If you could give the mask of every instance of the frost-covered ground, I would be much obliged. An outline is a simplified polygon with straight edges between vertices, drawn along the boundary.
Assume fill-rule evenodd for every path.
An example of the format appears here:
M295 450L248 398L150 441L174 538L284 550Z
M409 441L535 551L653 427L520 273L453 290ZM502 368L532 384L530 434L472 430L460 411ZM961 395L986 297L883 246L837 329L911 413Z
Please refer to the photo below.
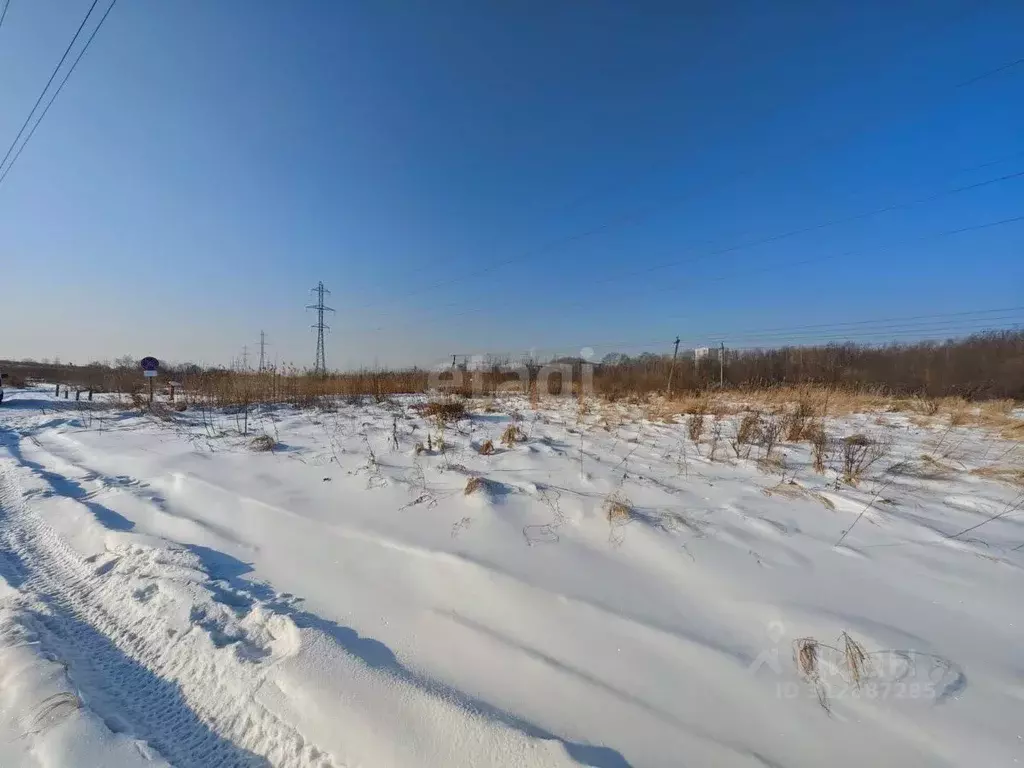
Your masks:
M1024 450L975 427L916 426L896 413L828 421L832 436L866 433L892 447L855 488L813 471L808 445L780 444L768 464L757 447L743 460L729 446L737 420L727 420L711 462L711 426L696 447L683 424L645 421L629 406L600 406L581 416L574 401L549 403L536 412L518 400L440 428L404 399L392 404L340 404L333 412L266 408L250 414L245 438L237 415L191 411L165 419L56 401L39 389L9 393L0 415L0 766L601 766L1001 766L1024 761L1024 531L1021 490L1002 469L1020 465ZM793 644L809 636L820 640L813 674L800 675ZM506 447L499 441L517 406L523 438ZM867 655L851 667L843 653L845 632ZM252 451L251 436L264 432L276 439L272 452ZM493 454L476 450L489 438Z

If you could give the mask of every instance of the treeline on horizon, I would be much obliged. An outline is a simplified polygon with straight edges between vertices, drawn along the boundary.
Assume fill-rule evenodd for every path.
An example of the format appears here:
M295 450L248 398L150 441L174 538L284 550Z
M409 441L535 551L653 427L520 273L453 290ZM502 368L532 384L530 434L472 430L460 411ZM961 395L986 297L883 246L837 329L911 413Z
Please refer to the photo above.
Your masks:
M612 353L593 366L594 393L613 398L635 394L666 393L671 374L673 394L717 388L761 388L791 385L812 385L851 390L866 390L902 396L915 395L930 397L959 396L971 399L1010 398L1024 401L1024 330L995 330L957 339L876 345L849 343L725 351L724 360L715 349L698 361L689 353L673 362L672 355L645 353L635 356ZM335 372L323 376L295 368L261 372L181 364L162 367L159 382L179 381L185 390L237 388L260 389L260 400L271 398L297 402L318 396L345 395L386 395L427 391L430 372L421 368ZM29 380L65 384L75 388L131 393L145 386L136 358L125 356L110 364L96 362L84 366L34 361L0 361L12 387ZM574 388L578 390L584 360L576 358L561 358L549 361L529 361L518 367L494 358L475 370L460 369L462 384L454 389L468 395L491 393L521 379L524 368L533 384L545 363L572 367ZM547 377L556 392L559 374Z

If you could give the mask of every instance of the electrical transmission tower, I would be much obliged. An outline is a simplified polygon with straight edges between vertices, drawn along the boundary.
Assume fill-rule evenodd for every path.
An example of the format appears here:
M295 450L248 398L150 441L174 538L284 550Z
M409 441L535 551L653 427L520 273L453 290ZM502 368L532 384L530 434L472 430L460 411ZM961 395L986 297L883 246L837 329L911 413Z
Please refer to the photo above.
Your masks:
M260 335L260 345L259 372L264 372L266 368L265 363L265 348L266 344L265 337L265 332L261 330Z
M321 280L317 287L310 290L317 295L317 304L307 305L307 309L317 309L317 323L310 327L317 329L317 343L314 373L325 376L327 371L326 366L324 340L324 331L331 329L324 321L324 312L334 312L335 310L325 305L324 300L325 295L329 295L330 291L325 288Z

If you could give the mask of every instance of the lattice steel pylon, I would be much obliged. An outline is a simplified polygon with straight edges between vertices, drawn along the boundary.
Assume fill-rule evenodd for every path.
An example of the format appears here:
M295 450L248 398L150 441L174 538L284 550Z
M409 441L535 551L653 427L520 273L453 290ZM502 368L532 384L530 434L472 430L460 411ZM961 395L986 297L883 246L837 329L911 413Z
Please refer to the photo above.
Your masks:
M310 290L317 295L317 302L305 308L317 310L317 322L310 327L317 329L317 340L316 355L313 373L325 376L327 371L326 367L324 337L325 330L331 330L324 320L324 313L336 311L324 304L324 296L330 294L329 290L325 288L323 282L319 281L317 287Z

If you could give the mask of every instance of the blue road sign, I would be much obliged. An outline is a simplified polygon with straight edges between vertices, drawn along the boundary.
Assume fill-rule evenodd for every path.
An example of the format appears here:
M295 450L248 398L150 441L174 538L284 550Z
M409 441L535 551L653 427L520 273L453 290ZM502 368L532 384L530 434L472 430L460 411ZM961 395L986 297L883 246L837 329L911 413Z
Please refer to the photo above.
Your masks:
M147 356L140 361L140 365L143 371L151 371L156 372L159 367L159 361L155 357Z

